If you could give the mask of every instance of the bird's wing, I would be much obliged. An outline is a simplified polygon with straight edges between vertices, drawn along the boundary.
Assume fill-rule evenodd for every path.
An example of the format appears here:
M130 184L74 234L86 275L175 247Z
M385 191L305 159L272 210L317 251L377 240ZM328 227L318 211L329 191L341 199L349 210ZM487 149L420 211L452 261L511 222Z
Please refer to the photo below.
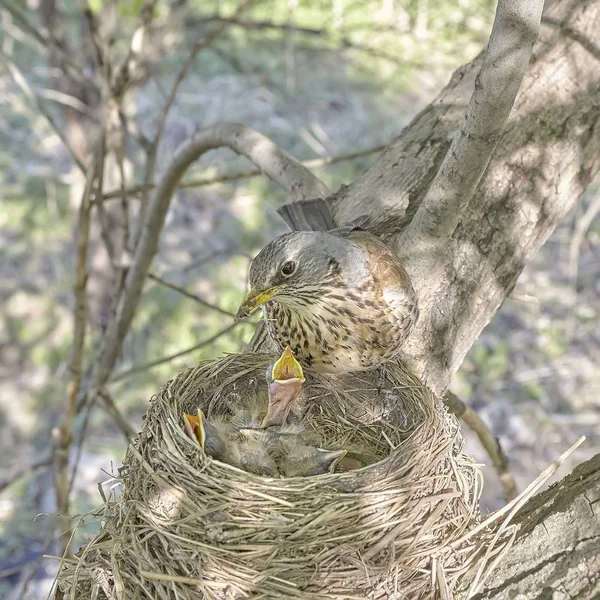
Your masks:
M369 270L373 277L376 283L380 283L381 289L401 290L405 293L415 294L409 275L400 263L398 258L388 246L371 234L363 231L354 231L348 236L350 241L360 248L366 255Z

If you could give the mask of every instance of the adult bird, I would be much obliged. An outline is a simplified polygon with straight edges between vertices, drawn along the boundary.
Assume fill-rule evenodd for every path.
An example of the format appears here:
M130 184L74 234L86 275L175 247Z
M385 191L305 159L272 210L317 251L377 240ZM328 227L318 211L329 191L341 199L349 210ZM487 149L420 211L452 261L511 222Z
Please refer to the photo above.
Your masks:
M417 298L408 275L393 252L376 237L355 227L346 227L328 231L295 231L281 235L265 246L252 262L249 279L251 288L238 311L237 317L242 318L260 306L263 312L268 333L280 350L289 345L301 364L313 367L317 372L340 373L373 369L396 357L418 318Z

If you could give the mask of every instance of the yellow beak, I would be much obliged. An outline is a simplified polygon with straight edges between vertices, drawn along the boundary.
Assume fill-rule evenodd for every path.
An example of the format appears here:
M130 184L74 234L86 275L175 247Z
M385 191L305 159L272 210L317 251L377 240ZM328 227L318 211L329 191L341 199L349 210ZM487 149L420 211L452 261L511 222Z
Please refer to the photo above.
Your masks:
M303 384L305 380L301 366L294 356L291 348L287 346L280 358L274 363L272 371L272 379L279 383L285 383L291 380L300 380Z
M200 446L204 447L206 436L204 426L205 417L201 409L197 409L197 415L191 415L184 412L184 429L189 438L197 440Z
M255 309L271 299L272 299L275 294L277 287L273 287L263 291L253 289L250 290L244 299L237 312L235 319L238 320L247 316Z

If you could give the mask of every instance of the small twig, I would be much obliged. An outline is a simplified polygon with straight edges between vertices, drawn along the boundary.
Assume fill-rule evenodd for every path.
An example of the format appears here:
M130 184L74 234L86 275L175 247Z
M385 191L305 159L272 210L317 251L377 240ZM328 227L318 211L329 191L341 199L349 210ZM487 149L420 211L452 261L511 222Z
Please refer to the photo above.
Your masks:
M30 583L34 579L43 560L54 539L54 533L51 527L45 535L42 547L38 556L32 560L13 568L13 572L20 572L18 586L13 590L14 594L13 597L22 600L32 597L31 592L28 588ZM9 575L10 569L0 572L0 580Z
M127 440L137 434L136 430L132 427L119 410L111 395L106 390L102 390L99 395L101 396L104 401L106 410L113 419L114 422L121 431Z
M71 74L78 82L94 89L97 87L94 80L86 76L81 66L72 57L69 53L65 51L57 41L45 30L31 24L28 19L16 5L14 1L0 0L0 6L8 12L13 18L28 34L34 38L39 45L40 51L46 52L49 47L56 53L69 69Z
M253 168L235 173L227 174L211 177L199 178L181 182L178 186L179 189L186 189L236 181L263 175L262 170ZM389 144L385 144L361 151L344 154L333 157L322 158L300 161L303 166L309 169L313 169L327 166L367 156L381 151L386 148ZM146 186L142 185L129 188L127 191L130 195L138 194L144 191L145 188L151 189L155 187L152 183ZM103 201L116 199L120 197L121 190L114 190L103 195Z
M12 485L21 478L40 469L51 466L54 462L54 454L50 451L45 455L37 459L30 464L23 467L18 468L5 479L0 482L0 493Z
M569 275L571 284L575 290L575 298L576 296L576 287L578 275L578 267L580 250L584 239L595 218L600 211L600 192L597 192L595 196L590 203L582 216L576 222L569 246Z
M539 305L539 299L535 296L529 294L523 293L516 293L513 291L508 295L508 299L515 301L533 305Z
M100 164L104 160L103 145L100 143L87 173L87 179L83 193L79 212L76 275L74 290L75 297L73 342L69 368L70 377L66 392L65 407L59 426L53 431L55 446L54 450L56 471L55 480L57 510L60 515L59 526L63 532L70 527L69 508L69 456L73 433L73 425L77 410L77 397L81 383L84 344L87 324L87 263L89 243L91 200ZM65 538L61 537L60 553L70 555L71 551Z
M234 17L225 18L225 17L214 16L202 19L187 19L186 26L196 26L200 23L217 22L237 26L248 31L263 31L267 30L283 32L287 34L300 34L327 40L345 49L357 50L388 61L398 65L404 65L423 66L419 63L404 60L399 57L374 47L357 42L346 36L324 28L309 28L287 23L277 23L270 21L244 20ZM318 50L335 51L337 48L322 47ZM318 49L312 46L311 50Z
M448 391L444 399L444 403L449 410L466 424L478 437L483 447L491 459L494 467L499 476L503 489L505 502L508 502L516 497L517 492L516 483L509 467L509 462L498 440L493 434L487 425L472 408L466 405L453 393Z
M133 75L140 67L143 49L154 14L156 0L144 0L140 10L139 18L140 22L132 37L127 56L117 68L110 86L111 96L115 98L119 105L133 81Z
M73 489L83 451L83 447L86 437L93 406L91 403L86 406L86 410L82 420L82 422L79 433L79 436L75 453L75 457L69 478L69 496Z
M148 278L188 298L193 300L201 305L233 318L235 318L235 314L228 311L216 305L212 304L200 297L154 274L149 273Z
M476 79L474 92L467 107L464 119L437 173L412 221L405 230L402 237L404 244L429 243L433 240L444 240L451 236L460 220L461 213L469 203L500 139L529 62L534 44L537 39L544 0L499 0L492 31L481 69Z
M146 211L149 191L155 171L156 161L159 146L170 110L175 100L180 86L188 74L198 55L201 51L211 46L222 34L228 23L223 23L219 27L200 42L195 43L187 59L177 75L166 100L158 124L155 136L147 155L142 191L142 204L138 218L138 227L135 234L133 247L137 246L141 232ZM245 0L238 8L236 15L240 14L254 2L254 0Z
M36 107L45 118L53 130L60 139L71 155L72 158L81 171L85 173L87 169L82 161L81 161L68 139L63 132L63 128L57 123L51 113L45 107L38 96L34 93L31 87L26 80L18 66L0 49L0 56L2 60L15 82L27 98L34 103Z
M130 376L150 369L160 365L174 360L206 346L212 343L235 328L238 324L249 324L240 321L233 323L209 338L191 347L173 354L154 361L149 362L144 364L116 374L116 375L109 379L109 383L112 383L121 380Z

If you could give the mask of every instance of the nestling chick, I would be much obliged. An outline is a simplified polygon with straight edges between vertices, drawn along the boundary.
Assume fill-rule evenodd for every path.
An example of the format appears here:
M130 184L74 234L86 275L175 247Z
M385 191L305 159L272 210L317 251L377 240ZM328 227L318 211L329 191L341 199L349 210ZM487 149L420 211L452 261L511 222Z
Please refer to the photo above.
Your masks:
M295 358L289 346L287 346L279 359L271 366L267 370L266 374L269 400L267 413L261 425L264 428L285 423L293 404L297 401L301 394L303 384L305 380L301 366Z
M322 474L335 471L337 463L346 456L347 450L327 450L317 447L312 443L319 443L319 436L298 425L289 425L282 427L274 427L264 430L245 429L240 432L252 439L262 442L274 458L279 470L280 474L286 477L309 476Z
M273 477L279 473L275 461L270 456L264 443L259 440L252 439L239 433L230 423L221 418L213 419L212 423L208 422L203 412L199 409L196 417L185 414L185 419L195 433L199 444L206 454L220 461L258 475Z
M267 394L259 393L244 396L233 410L231 421L233 427L238 430L245 429L259 429L284 424L292 407L298 400L301 395L304 378L301 366L295 359L290 349L286 348L281 357L266 370Z
M286 477L304 477L334 472L338 461L346 455L346 450L337 450L331 451L307 445L294 445L289 447L288 452L280 457L278 464L280 474Z

